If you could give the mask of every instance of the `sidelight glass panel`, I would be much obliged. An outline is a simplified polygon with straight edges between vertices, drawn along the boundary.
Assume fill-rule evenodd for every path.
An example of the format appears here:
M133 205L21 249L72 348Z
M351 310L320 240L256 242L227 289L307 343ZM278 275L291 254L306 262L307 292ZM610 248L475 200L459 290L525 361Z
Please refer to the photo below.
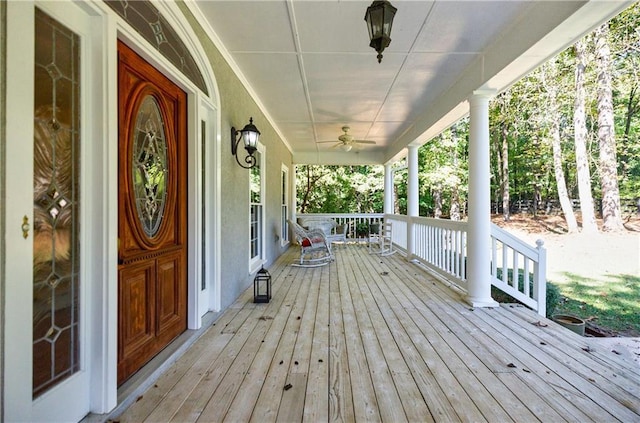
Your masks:
M37 397L80 369L79 314L80 267L79 222L80 203L79 192L80 106L80 41L78 35L36 8L35 17L34 174L33 275L33 397Z
M133 137L132 170L134 195L138 216L146 235L151 238L157 234L162 222L167 197L166 186L168 180L167 145L164 129L164 125L159 106L154 96L148 95L143 100L137 113Z

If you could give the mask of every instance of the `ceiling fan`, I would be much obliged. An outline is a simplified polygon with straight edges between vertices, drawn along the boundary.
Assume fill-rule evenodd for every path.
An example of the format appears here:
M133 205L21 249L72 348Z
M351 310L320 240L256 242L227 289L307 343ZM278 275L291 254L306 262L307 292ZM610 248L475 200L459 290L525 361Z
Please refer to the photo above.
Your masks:
M344 151L350 151L353 146L357 146L359 144L376 144L376 141L362 140L357 140L349 133L350 127L345 125L341 128L344 133L339 136L337 141L320 141L317 143L334 143L336 144L330 148L335 148L340 147Z

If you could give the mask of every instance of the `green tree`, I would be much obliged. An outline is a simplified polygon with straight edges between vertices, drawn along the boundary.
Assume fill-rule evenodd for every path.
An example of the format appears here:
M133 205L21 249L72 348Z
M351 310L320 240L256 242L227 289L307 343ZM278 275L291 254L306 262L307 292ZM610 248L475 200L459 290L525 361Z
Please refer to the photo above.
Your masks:
M640 26L640 3L634 3L633 5L614 18L610 22L613 75L612 83L613 89L614 116L616 132L619 184L620 194L622 198L634 199L640 197L640 139L638 131L640 124L640 36L638 30Z
M332 166L302 165L296 167L296 190L298 206L298 212L303 213L380 213L383 209L383 168L379 166Z
M455 220L460 220L462 197L466 197L468 168L466 157L468 134L468 120L464 119L446 130L419 149L420 215L439 218L445 215L454 216Z
M561 112L559 96L560 90L557 82L559 77L557 62L560 58L556 59L554 58L539 68L539 72L542 85L546 93L546 103L548 106L548 113L542 115L547 131L544 132L552 145L553 157L553 166L558 198L568 229L569 233L577 232L578 228L577 222L569 196L566 185L565 174L563 167L563 161L561 127L563 119Z

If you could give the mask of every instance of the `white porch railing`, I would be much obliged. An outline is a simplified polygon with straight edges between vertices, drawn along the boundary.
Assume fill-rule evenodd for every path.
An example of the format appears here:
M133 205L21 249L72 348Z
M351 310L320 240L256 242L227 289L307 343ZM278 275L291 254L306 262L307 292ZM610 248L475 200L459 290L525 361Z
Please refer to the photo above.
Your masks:
M463 222L421 217L410 217L403 215L385 214L301 214L297 217L313 217L334 219L337 223L349 223L349 231L348 240L366 240L367 235L366 230L369 224L385 220L393 224L392 239L395 248L405 253L409 259L417 261L467 291L466 265L467 261L467 222ZM492 223L490 244L491 252L490 272L492 285L501 290L544 316L546 312L546 251L541 240L535 248Z
M544 242L537 239L535 248L530 246L518 238L496 225L492 225L491 235L492 233L491 249L492 253L491 266L492 284L504 292L526 305L537 311L540 315L545 316L546 312L546 250L543 246Z
M410 246L406 244L409 236L413 236L413 251L409 258L417 261L464 289L467 290L466 269L466 245L467 223L447 220L422 217L410 217L402 215L385 215L385 218L393 223L392 237L396 246L409 255ZM413 233L408 233L410 227Z

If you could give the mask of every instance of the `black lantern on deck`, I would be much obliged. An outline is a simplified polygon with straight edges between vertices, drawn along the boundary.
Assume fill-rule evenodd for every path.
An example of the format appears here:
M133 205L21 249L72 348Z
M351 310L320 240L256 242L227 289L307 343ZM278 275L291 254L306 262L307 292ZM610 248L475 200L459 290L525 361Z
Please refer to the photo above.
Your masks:
M257 273L254 279L254 303L268 303L271 298L271 277L268 271L263 268L261 268Z
M376 0L368 7L364 18L367 23L370 41L370 47L374 48L378 53L377 57L379 64L382 59L382 53L386 47L388 47L391 41L390 35L393 21L397 9L386 0Z

